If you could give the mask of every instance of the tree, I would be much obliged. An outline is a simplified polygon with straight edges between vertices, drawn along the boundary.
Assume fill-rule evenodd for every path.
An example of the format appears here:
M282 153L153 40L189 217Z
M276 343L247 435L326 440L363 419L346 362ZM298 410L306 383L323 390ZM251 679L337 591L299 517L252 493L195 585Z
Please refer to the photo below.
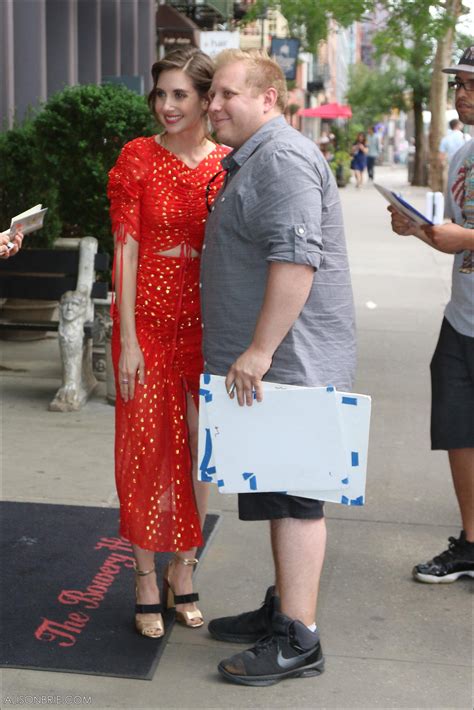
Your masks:
M400 58L406 67L404 74L406 85L411 93L411 101L414 114L415 134L415 163L412 183L416 185L425 185L425 166L427 162L423 131L423 109L428 108L428 100L431 94L432 111L440 121L444 113L442 98L446 91L445 79L438 87L438 76L440 72L435 70L433 63L439 44L443 45L438 58L439 62L451 46L456 20L462 10L461 0L444 0L436 2L429 0L381 0L388 13L385 27L377 33L374 40L379 56L386 55ZM440 134L437 126L436 135ZM433 81L436 86L432 89Z
M431 121L429 142L430 154L430 165L429 180L430 188L434 191L444 191L444 170L439 158L439 143L446 129L444 118L446 113L447 103L447 75L442 72L442 68L448 66L451 58L455 35L454 21L462 14L463 9L461 0L446 0L446 13L453 21L448 24L445 34L438 39L436 51L433 63L433 73L430 92Z
M263 16L267 9L279 10L288 22L291 35L300 39L304 49L312 53L317 53L319 41L326 39L328 35L330 20L334 20L345 27L362 18L364 14L374 9L376 0L261 0L257 0L244 17L243 23L253 22Z
M353 111L353 120L366 128L381 119L395 108L406 111L407 103L404 91L404 83L400 76L400 72L392 62L385 71L370 68L363 63L351 66L349 76L349 89L347 95L347 100Z

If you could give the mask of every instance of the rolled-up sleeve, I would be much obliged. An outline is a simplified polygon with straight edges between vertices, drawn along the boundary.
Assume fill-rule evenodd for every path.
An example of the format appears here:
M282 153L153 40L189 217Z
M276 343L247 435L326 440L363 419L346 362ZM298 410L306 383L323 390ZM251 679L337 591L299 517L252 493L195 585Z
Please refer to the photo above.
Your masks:
M296 151L285 147L274 151L262 167L261 176L250 198L251 231L265 252L267 261L274 262L286 262L311 266L318 270L323 254L322 221L322 178L313 161L308 160Z

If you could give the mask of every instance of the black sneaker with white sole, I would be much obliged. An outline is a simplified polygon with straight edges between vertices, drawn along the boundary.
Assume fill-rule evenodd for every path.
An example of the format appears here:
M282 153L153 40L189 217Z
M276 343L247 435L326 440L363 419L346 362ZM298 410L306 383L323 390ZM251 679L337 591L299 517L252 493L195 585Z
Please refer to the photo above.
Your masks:
M413 577L418 581L426 583L450 583L455 581L462 576L468 576L474 578L474 542L470 542L466 541L465 534L462 530L459 538L449 537L449 548L428 562L416 565L413 569Z
M259 609L234 616L223 617L211 620L208 625L208 630L212 637L217 640L234 643L252 643L257 641L270 633L271 619L274 610L279 610L279 597L275 595L275 587L271 586L267 590L264 602Z
M324 671L324 660L318 631L312 632L301 622L290 618L278 612L274 612L271 624L272 634L262 639L253 647L222 661L218 666L218 670L225 678L233 683L252 686L268 686L288 678L300 678L318 675Z

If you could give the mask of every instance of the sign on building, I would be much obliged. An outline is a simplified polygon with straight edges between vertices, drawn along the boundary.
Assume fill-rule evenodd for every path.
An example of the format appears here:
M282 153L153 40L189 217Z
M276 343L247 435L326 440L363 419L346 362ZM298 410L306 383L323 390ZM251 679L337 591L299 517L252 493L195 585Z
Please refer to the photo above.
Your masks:
M281 68L287 80L296 80L296 73L297 61L300 43L299 39L289 38L280 38L272 37L270 54L277 62Z
M217 55L220 52L226 49L238 49L240 45L240 33L237 31L233 32L223 31L208 31L200 33L200 49L205 53L212 57Z

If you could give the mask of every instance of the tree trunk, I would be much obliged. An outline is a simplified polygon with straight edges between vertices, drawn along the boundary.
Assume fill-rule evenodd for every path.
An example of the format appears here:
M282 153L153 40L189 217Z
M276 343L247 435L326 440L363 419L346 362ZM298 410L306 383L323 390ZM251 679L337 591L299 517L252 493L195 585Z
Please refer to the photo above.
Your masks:
M434 57L430 96L431 124L429 138L429 185L432 191L439 191L444 192L446 170L439 156L439 144L446 131L447 87L448 76L440 71L450 63L455 30L454 21L444 36L438 39L436 52ZM446 0L446 14L454 20L460 16L462 8L462 0Z
M422 186L426 185L425 172L425 146L423 124L423 101L414 96L413 101L415 144L414 169L412 181L412 185Z

